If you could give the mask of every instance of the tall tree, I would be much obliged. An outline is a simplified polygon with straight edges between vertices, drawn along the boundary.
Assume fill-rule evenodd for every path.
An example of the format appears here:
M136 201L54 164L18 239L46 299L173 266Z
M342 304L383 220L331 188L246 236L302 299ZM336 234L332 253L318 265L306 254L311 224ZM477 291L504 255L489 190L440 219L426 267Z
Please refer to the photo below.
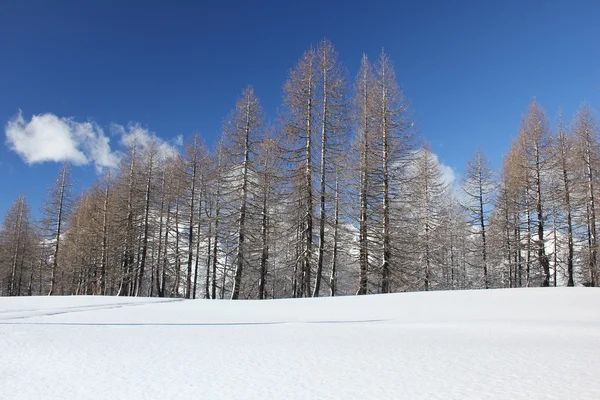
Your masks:
M259 137L263 122L263 112L259 101L254 92L253 88L249 86L244 90L226 124L224 131L228 144L227 148L234 163L234 170L239 169L239 174L235 172L235 180L239 189L237 243L236 268L235 268L233 288L231 298L239 299L244 267L248 262L249 254L247 247L247 223L249 208L249 197L252 183L250 174L254 168L253 164L254 158L254 146Z
M478 264L480 263L483 273L484 289L490 288L490 281L488 275L488 251L486 239L486 234L491 201L490 197L494 190L493 183L493 172L485 155L479 147L468 162L465 172L465 177L462 184L462 189L465 194L466 200L465 205L469 211L472 225L476 228L476 233L480 238L480 242L477 251L479 253Z
M520 127L519 133L522 155L526 170L525 196L527 200L531 199L533 203L533 209L527 208L528 216L527 220L531 222L530 211L535 215L535 222L537 233L535 243L537 258L542 274L542 286L549 286L550 278L550 270L549 261L545 249L545 231L544 226L545 220L544 199L543 195L544 185L544 174L548 167L548 157L550 149L549 122L543 109L534 99L530 105ZM532 225L528 222L528 227Z
M574 248L573 219L572 217L573 207L571 199L572 181L572 161L569 155L572 151L572 139L567 134L562 117L562 113L559 113L555 144L554 151L562 179L563 203L563 208L566 213L567 235L568 246L567 263L567 273L568 279L567 286L574 286Z
M338 55L330 41L324 39L317 48L317 74L320 109L317 114L320 126L319 199L319 236L315 280L313 292L313 297L319 296L322 277L326 242L325 236L327 215L326 210L328 178L330 170L331 158L335 156L335 151L340 152L343 147L344 139L343 134L347 132L348 117L347 96L347 87L345 75L338 59Z
M376 108L375 121L377 133L378 148L380 152L380 191L379 198L381 202L381 246L382 250L381 281L381 292L387 293L392 291L392 267L391 263L392 253L391 201L397 188L405 183L402 178L414 144L412 140L414 133L412 129L414 124L411 120L407 102L397 81L394 66L388 55L382 51L375 67L377 96L375 100Z
M109 171L103 179L101 191L102 193L102 247L101 263L101 267L99 279L99 290L102 295L106 294L107 269L108 267L108 248L109 244L108 240L109 230L109 201L111 197L112 181L111 176Z
M583 173L585 185L586 212L588 244L588 258L589 282L591 286L599 286L599 281L597 260L598 246L596 232L596 191L595 184L598 176L597 167L600 157L598 138L599 129L595 119L594 113L589 105L583 104L578 111L574 119L574 132L579 159L583 168Z
M429 146L425 144L419 151L415 162L415 173L416 179L412 182L414 186L412 192L415 199L416 210L415 211L415 223L414 244L417 248L419 265L422 269L421 280L425 291L431 290L434 286L435 273L434 269L440 262L439 250L441 246L439 238L440 234L440 228L443 224L446 211L448 192L448 184L445 180L439 164Z
M340 171L340 166L337 165L335 177L334 200L334 205L333 238L333 248L332 252L329 284L330 288L330 294L332 297L336 295L337 267L338 261L339 241L340 207L340 177L339 179Z
M260 242L259 249L260 257L259 274L258 299L263 299L267 297L267 278L271 272L269 268L273 247L272 243L275 207L281 200L278 182L281 180L281 174L282 160L281 153L280 138L272 133L272 129L268 128L265 136L258 146L256 163L259 185L258 196L260 204Z
M355 123L357 127L356 142L359 154L359 215L359 287L357 293L359 295L367 294L368 286L368 271L371 269L369 265L369 252L370 242L369 231L372 224L368 212L370 201L375 160L373 153L375 146L374 140L375 130L374 122L375 118L375 101L376 93L375 78L372 67L366 55L363 55L359 72L355 83L356 93L354 101Z
M138 177L138 145L135 141L130 148L120 170L120 184L123 189L119 191L125 198L125 202L124 213L125 211L124 236L122 270L118 295L125 296L131 295L132 283L132 276L134 272L135 252L134 245L137 228L135 222L137 212L137 188L136 188Z
M195 217L198 217L198 225L200 222L201 208L201 201L198 195L198 191L202 172L201 169L203 162L207 156L207 152L201 139L199 134L195 133L192 137L190 141L185 148L185 156L184 160L186 179L189 192L188 197L189 210L187 248L187 264L186 287L186 298L192 298L192 292L195 294L196 288L196 279L193 279L192 271L192 267L194 263L194 229L199 228L196 230L197 236L196 240L199 242L200 226L196 226ZM198 260L196 260L196 272L197 268ZM192 289L192 283L194 283L194 288Z
M283 101L284 105L283 128L288 138L290 157L294 170L294 186L297 192L297 201L298 209L289 214L301 216L295 223L301 235L297 243L298 260L301 266L300 295L309 297L311 288L311 278L313 263L313 222L314 218L313 199L313 176L315 172L313 164L313 154L314 148L313 139L316 114L318 74L317 69L318 62L316 50L312 48L305 52L285 83Z
M150 219L151 207L153 200L154 176L159 150L157 141L153 139L148 144L144 150L143 155L143 174L145 182L144 196L143 217L143 222L141 244L141 249L139 257L139 262L138 279L135 285L134 295L139 296L143 288L147 256L148 252L150 228Z
M57 288L57 275L62 272L60 264L61 250L62 250L61 243L62 237L65 230L65 222L69 216L71 209L72 200L70 176L70 167L65 162L60 170L54 186L49 189L49 199L45 202L43 210L45 226L49 233L48 238L53 244L53 249L51 259L51 274L49 295L56 294Z

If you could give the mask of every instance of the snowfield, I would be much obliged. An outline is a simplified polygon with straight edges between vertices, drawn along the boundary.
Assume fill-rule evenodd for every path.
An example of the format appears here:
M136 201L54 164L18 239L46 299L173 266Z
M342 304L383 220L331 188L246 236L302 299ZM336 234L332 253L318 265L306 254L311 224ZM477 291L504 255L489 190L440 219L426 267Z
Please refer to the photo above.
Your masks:
M600 399L600 290L589 288L539 288L501 290L437 292L310 299L256 301L227 301L100 297L40 297L0 298L0 394L5 399L372 399Z

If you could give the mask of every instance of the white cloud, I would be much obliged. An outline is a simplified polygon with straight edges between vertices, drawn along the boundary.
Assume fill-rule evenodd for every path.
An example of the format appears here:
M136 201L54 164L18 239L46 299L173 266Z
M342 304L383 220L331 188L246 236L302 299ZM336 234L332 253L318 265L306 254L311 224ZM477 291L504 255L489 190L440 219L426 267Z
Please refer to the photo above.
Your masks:
M77 122L71 118L59 117L50 113L31 116L31 121L26 121L20 111L17 115L8 121L5 128L7 146L16 153L29 165L46 162L69 162L75 165L85 165L93 163L98 170L117 167L122 155L120 151L111 149L110 137L105 134L102 128L93 122ZM126 147L136 146L143 151L151 146L156 146L160 158L172 157L178 154L177 147L184 143L181 134L174 139L172 144L160 138L154 133L136 123L131 123L125 127L118 124L111 124L108 131L111 136L121 137L117 144Z
M14 151L28 164L35 164L49 161L58 162L70 162L76 165L82 165L93 163L99 169L106 167L116 167L119 160L119 154L111 151L108 138L97 124L90 122L79 123L70 118L62 118L50 113L31 116L31 121L26 121L20 111L17 115L8 122L5 128L6 136L6 142L10 149Z
M442 172L443 180L451 187L453 186L456 181L456 174L454 170L451 166L449 166L440 162L438 157L434 152L434 155L439 165L439 167Z
M179 134L174 140L174 144L179 147L182 147L183 145L183 135Z
M127 125L127 128L117 124L113 124L111 128L112 132L117 132L121 134L121 143L126 147L130 148L135 146L143 150L147 150L152 145L157 147L159 157L166 158L177 156L178 152L174 146L160 138L154 133L143 127L139 124L132 124Z
M428 151L433 158L434 162L437 166L442 175L442 180L452 189L457 182L457 178L455 170L451 166L444 164L440 161L439 156L430 149L420 148L422 149L416 150L417 154L423 151Z
M455 198L460 198L461 194L462 194L459 185L459 180L457 177L456 171L452 167L441 162L438 155L432 152L433 155L442 173L442 177L443 181L447 184Z

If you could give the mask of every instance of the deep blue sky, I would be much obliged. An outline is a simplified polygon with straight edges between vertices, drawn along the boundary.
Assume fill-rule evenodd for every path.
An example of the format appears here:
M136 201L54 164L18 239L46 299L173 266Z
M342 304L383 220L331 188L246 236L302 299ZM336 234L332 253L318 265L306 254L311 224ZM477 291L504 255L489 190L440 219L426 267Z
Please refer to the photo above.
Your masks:
M418 127L443 162L460 172L478 143L497 167L516 133L521 117L532 97L536 96L553 120L559 106L569 119L583 100L600 109L600 4L596 1L367 1L180 2L174 1L60 1L0 0L0 122L3 131L0 146L0 215L19 193L24 193L37 209L60 165L52 162L28 166L4 144L4 125L21 110L26 121L34 114L49 113L82 121L94 120L107 131L111 123L137 122L166 139L199 131L209 144L218 136L221 124L243 88L252 83L269 117L274 119L281 99L282 83L304 50L324 37L332 40L353 81L363 51L374 60L383 47L394 61L398 77L418 119ZM97 177L93 166L74 167L74 177L79 184L86 185Z

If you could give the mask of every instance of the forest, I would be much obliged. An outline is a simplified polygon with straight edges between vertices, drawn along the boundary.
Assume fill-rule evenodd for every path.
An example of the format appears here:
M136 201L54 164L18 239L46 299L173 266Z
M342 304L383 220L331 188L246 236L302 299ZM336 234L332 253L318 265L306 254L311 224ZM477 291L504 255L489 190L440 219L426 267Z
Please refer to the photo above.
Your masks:
M559 114L551 119L534 98L522 117L518 132L505 132L510 145L500 169L493 169L482 150L475 148L459 182L449 182L438 160L418 130L418 126L389 56L382 52L373 63L364 55L357 75L350 79L332 44L325 40L305 52L288 74L277 119L269 123L252 86L243 90L223 124L221 139L209 149L199 132L187 137L182 152L170 151L158 137L132 137L117 169L104 169L91 187L75 194L68 164L63 164L48 191L40 219L35 219L24 195L17 198L6 212L0 230L0 295L103 295L230 299L290 298L437 290L505 288L541 286L599 286L596 204L600 185L599 127L593 109L584 103L570 120Z

